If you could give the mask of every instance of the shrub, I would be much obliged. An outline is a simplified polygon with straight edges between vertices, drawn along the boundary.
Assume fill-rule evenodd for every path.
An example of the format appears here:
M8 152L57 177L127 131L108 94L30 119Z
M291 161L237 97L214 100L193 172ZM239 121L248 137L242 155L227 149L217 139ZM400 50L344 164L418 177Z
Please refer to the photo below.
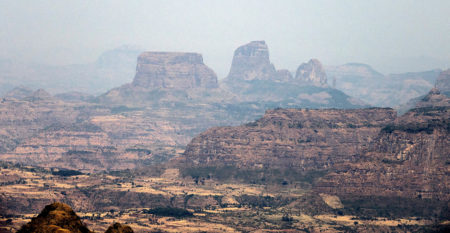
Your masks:
M158 207L149 210L145 210L142 212L149 214L153 214L159 216L175 217L179 218L186 217L190 217L194 215L189 211L185 209L170 207Z

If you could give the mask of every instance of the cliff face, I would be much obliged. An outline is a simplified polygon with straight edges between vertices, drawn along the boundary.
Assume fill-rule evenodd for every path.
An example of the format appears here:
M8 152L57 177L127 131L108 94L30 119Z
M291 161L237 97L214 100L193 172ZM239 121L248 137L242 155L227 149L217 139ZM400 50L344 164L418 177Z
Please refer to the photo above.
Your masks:
M286 168L306 171L327 170L327 174L314 184L314 189L318 192L347 197L363 196L368 197L378 196L420 199L427 198L438 200L449 200L448 155L450 127L449 98L432 90L417 108L398 118L393 109L323 110L280 109L267 111L263 117L255 122L237 127L224 127L211 129L194 138L187 147L182 161L193 166L222 166L227 165L244 168Z
M196 53L181 53L159 52L143 52L138 58L135 78L132 83L132 86L148 89L164 88L173 89L184 89L200 87L207 88L218 88L217 78L214 72L203 63L203 59L201 55Z
M450 196L448 192L450 185L448 177L448 149L450 145L449 135L450 131L449 126L450 115L448 111L450 107L429 107L414 109L396 120L393 124L386 126L371 144L369 150L356 162L342 164L336 167L334 172L330 173L321 180L316 186L317 191L335 194L342 196L397 196L411 198L430 198L444 200L449 200Z
M393 121L396 114L392 109L326 110L281 109L267 111L263 118L243 126L214 128L201 134L189 143L184 154L185 161L203 165L232 165L246 167L288 167L303 170L326 169L337 163L355 160L366 146L373 140L383 126Z

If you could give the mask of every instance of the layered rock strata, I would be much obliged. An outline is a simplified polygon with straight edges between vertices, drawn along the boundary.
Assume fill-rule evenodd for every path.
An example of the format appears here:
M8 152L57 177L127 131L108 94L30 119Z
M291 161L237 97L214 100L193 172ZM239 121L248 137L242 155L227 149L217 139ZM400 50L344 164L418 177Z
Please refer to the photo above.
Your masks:
M162 88L175 89L184 89L201 87L206 88L218 88L216 73L203 63L202 55L195 53L182 53L160 52L143 52L138 58L137 62L136 75L131 85L135 87L150 89Z
M449 136L450 130L449 126L450 122L450 105L444 106L437 106L428 105L422 108L417 108L410 111L382 129L380 133L371 144L369 150L358 160L352 163L345 163L335 167L335 171L330 173L316 184L316 191L336 194L342 196L397 196L409 198L428 198L442 200L450 200L450 194L449 189L450 185L448 173L450 143Z
M391 109L327 110L289 109L278 109L276 110L268 110L264 116L255 122L237 127L223 127L210 129L193 139L188 145L184 154L185 162L191 162L195 165L211 165L215 166L228 165L247 167L289 167L301 170L327 169L338 163L355 160L376 136L381 128L395 119L396 113Z

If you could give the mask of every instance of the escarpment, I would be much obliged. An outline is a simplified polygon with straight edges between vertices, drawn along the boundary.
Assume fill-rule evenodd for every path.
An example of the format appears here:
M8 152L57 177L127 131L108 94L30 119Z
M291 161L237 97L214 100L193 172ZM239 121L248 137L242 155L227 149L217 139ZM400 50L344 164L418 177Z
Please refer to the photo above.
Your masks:
M449 188L450 186L448 174L449 154L450 143L449 136L450 130L449 126L450 120L449 107L429 107L414 109L399 118L392 124L387 125L370 145L369 150L357 162L340 164L330 173L321 179L316 185L316 191L336 194L342 196L395 196L409 198L450 200Z
M284 109L268 110L262 118L254 122L242 126L213 128L201 134L189 143L184 154L185 162L191 162L195 165L232 165L244 167L289 167L301 170L327 169L338 163L356 160L363 151L376 136L382 127L395 119L396 112L391 109L375 109L343 110L330 109L324 110L292 109Z

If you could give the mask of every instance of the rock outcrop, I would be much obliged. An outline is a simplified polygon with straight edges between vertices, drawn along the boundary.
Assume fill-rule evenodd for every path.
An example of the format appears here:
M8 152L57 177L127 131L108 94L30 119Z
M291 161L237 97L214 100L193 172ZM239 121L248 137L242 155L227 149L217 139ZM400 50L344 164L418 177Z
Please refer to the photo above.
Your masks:
M272 79L276 77L276 71L274 65L270 61L269 55L269 51L265 41L253 41L249 43L241 46L235 50L230 71L227 77L227 80L232 81L239 81L262 80L268 80Z
M311 59L308 63L304 63L300 65L297 69L295 77L295 81L297 82L310 84L318 86L326 86L327 84L327 76L323 67L320 61L316 59Z
M18 233L92 233L93 231L89 230L82 222L80 218L72 209L69 205L58 202L54 203L46 206L38 216L34 218L28 223L22 226ZM104 233L132 233L134 232L131 227L118 223L113 223Z
M119 223L115 223L109 227L105 232L106 233L132 233L134 232L131 227Z
M182 53L160 52L143 52L138 58L135 78L131 85L134 87L144 88L149 90L161 88L174 89L185 89L201 87L204 88L218 88L216 73L203 63L203 59L201 55L196 53Z
M38 216L34 218L28 223L21 228L17 233L91 233L91 231L82 223L80 218L74 212L71 207L65 204L56 202L50 205L46 206Z
M264 116L255 122L237 127L228 127L212 128L193 139L188 145L184 154L187 163L193 163L193 165L220 166L227 165L243 167L269 167L294 168L300 170L308 170L327 169L338 163L355 160L376 136L381 128L395 119L396 113L391 109L378 109L341 110L330 109L326 110L286 109L268 110Z

